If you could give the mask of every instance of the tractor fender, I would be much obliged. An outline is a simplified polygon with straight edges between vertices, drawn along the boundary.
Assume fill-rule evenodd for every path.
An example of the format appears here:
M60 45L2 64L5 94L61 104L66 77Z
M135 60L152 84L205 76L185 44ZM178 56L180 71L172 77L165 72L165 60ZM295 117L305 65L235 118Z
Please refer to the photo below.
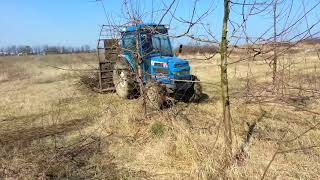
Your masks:
M132 59L129 55L123 54L118 56L122 58L129 64L129 65L132 71L133 72L134 72L135 66Z

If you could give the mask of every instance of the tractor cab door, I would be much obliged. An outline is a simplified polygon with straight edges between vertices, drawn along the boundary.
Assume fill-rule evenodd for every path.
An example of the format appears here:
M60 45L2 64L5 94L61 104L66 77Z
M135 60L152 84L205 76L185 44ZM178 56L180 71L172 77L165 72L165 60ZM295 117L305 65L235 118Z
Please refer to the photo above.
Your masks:
M121 46L122 54L129 57L129 62L131 66L136 63L135 58L136 58L134 54L135 54L136 48L136 38L134 33L125 33L122 35L121 42Z
M136 51L136 36L135 32L127 32L123 34L122 33L121 47L123 55L130 57L129 58L129 62L132 67L135 67L137 64L137 60L135 55ZM143 71L144 77L143 76L144 82L149 82L147 81L151 80L151 71L149 68L151 65L150 58L148 58L142 50L144 46L148 47L147 43L146 45L147 40L146 42L147 35L142 35L144 36L139 36L139 46L140 44L139 51L141 52L139 52L142 57L142 65L141 67Z
M151 80L151 60L150 53L152 50L151 38L150 34L142 33L141 36L141 41L142 55L143 65L143 69L145 73L145 81L148 82Z

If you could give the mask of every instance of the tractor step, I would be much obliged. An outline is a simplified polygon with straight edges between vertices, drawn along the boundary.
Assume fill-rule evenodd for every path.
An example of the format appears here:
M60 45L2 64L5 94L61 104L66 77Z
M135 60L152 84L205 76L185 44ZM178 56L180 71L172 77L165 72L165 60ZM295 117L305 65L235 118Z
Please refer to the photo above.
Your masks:
M101 93L110 92L114 92L116 90L115 87L109 87L111 88L106 88L102 89L98 88L100 89L96 88L95 89L95 90Z
M109 87L111 88L106 88L99 91L104 92L115 91L116 90L115 87Z
M111 81L114 79L111 77L101 77L101 79L109 79ZM112 82L104 82L107 83L114 83Z
M118 57L119 51L118 44L118 40L116 39L100 39L98 40L97 49L97 54L99 66L99 91L102 92L107 92L115 90L115 88L113 82L113 67Z
M101 70L100 73L103 73L112 72L114 71L106 70Z

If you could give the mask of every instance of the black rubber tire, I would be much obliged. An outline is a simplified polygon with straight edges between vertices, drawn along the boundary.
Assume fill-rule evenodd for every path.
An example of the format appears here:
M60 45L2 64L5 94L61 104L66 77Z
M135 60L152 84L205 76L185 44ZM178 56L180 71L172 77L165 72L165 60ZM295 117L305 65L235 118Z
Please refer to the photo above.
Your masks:
M163 96L160 91L161 91L160 86L155 82L149 82L146 86L145 88L146 92L146 105L150 108L159 110L161 109L164 102L164 100Z
M188 103L190 98L193 94L193 83L191 82L184 82L179 85L178 89L175 90L174 95L175 96L173 96L175 100L180 101Z
M190 91L192 91L192 95L190 99L188 100L191 102L199 102L203 94L202 91L202 87L200 83L201 82L193 82L193 86L191 87L194 88ZM190 79L193 81L201 81L196 77L198 76L193 75L192 74Z
M126 99L130 98L132 95L133 90L134 92L134 81L131 70L128 63L121 59L115 63L113 70L113 82L117 93L119 97Z

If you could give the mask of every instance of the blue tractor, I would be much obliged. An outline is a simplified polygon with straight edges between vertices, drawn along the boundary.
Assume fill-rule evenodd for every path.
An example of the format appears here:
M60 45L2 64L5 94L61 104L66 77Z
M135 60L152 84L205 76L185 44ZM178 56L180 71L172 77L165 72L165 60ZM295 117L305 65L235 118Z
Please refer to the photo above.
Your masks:
M197 102L201 98L202 92L201 86L199 80L196 76L190 74L190 67L188 61L180 58L175 55L172 48L168 33L169 28L165 25L151 24L137 24L128 26L122 28L118 34L119 38L99 39L98 44L98 52L100 72L99 74L100 90L115 90L118 95L122 98L129 98L135 95L139 94L141 88L136 77L138 71L140 71L140 78L145 88L145 92L149 101L154 106L160 108L167 99L193 102ZM182 46L180 46L179 53L181 53ZM101 48L100 41L104 42ZM101 31L101 35L106 29L106 28ZM103 53L103 58L100 57ZM100 50L102 49L104 53Z

